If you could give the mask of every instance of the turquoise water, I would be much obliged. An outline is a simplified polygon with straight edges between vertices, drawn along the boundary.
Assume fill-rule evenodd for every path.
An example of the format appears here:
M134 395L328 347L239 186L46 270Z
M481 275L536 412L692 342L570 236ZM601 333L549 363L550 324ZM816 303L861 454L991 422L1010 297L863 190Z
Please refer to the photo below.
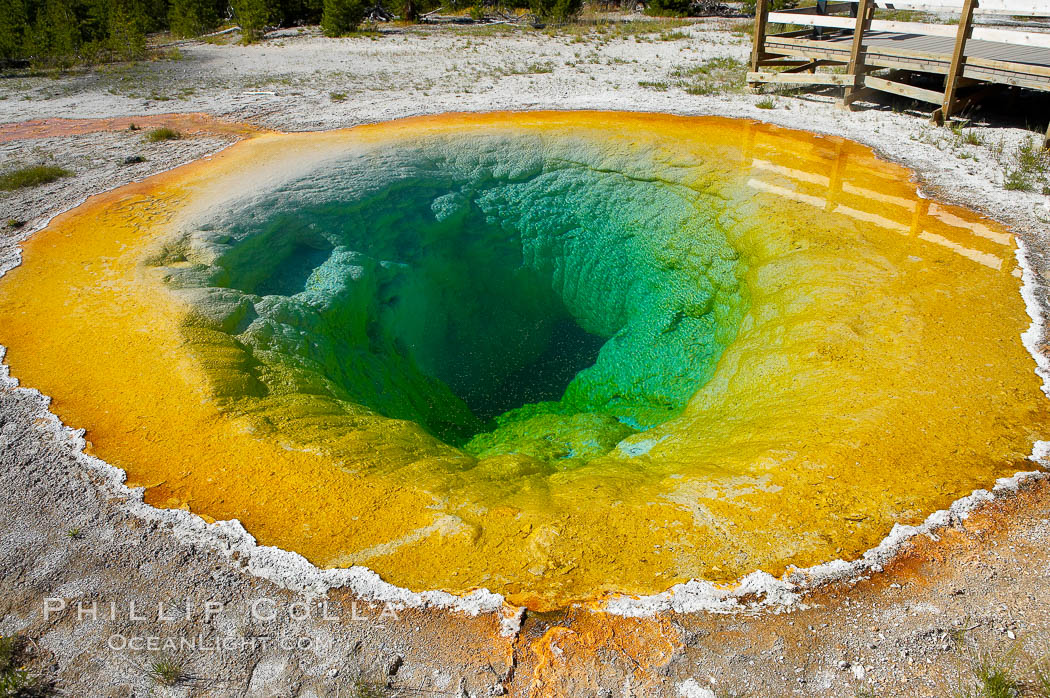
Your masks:
M390 418L416 422L432 435L477 457L516 452L566 467L606 453L627 436L673 418L709 376L747 308L741 261L719 230L701 194L670 182L637 178L587 161L585 149L511 137L482 140L442 139L409 149L381 149L327 163L322 169L242 205L185 237L185 247L168 252L197 261L172 276L169 283L193 291L200 324L227 333L252 359L239 359L245 392L262 396L291 392L328 395Z

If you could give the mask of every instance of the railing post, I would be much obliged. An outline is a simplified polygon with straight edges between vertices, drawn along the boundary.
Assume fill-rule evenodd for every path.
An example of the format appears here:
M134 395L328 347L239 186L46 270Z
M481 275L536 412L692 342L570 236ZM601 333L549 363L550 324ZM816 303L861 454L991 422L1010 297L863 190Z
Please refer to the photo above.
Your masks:
M853 80L852 85L845 87L842 103L844 107L851 104L855 93L863 89L863 80L866 69L864 59L864 36L869 27L875 9L873 0L859 0L856 22L853 38L850 59L847 70L848 75L852 76Z
M956 105L956 94L959 82L965 63L965 46L972 32L974 11L978 4L978 0L965 0L964 2L951 63L945 82L944 98L941 108L934 112L933 118L939 125L951 117Z
M819 16L827 16L827 4L828 0L816 0L816 14ZM824 27L813 26L812 37L815 40L822 40L824 33Z
M751 57L751 72L757 72L765 53L766 26L768 17L770 0L757 0L756 5L752 56Z

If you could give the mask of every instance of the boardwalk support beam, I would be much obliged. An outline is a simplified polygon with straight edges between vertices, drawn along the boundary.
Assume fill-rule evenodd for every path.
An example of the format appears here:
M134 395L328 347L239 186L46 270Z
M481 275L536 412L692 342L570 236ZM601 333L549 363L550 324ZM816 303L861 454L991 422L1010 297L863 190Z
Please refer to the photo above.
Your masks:
M933 117L934 121L939 124L950 118L958 106L956 96L966 59L965 50L966 44L972 33L974 11L978 5L978 0L965 0L963 7L950 66L945 81L945 88L944 97L941 108L934 112Z
M858 8L849 63L847 69L847 75L852 78L852 82L844 91L842 105L848 107L856 98L855 93L864 88L864 73L866 72L864 48L864 33L869 29L875 8L873 0L860 0Z
M754 32L750 71L757 72L765 56L765 48L766 28L769 11L769 6L770 0L757 0L756 6ZM759 83L750 83L751 88L757 87Z

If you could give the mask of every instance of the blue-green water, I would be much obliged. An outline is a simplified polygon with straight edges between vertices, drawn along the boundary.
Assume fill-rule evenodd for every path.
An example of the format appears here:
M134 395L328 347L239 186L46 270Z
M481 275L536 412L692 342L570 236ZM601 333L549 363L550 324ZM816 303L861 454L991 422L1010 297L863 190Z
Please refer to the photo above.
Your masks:
M215 330L229 336L237 352L219 371L226 397L302 394L325 395L387 417L417 423L432 435L477 457L520 452L563 467L604 454L626 436L673 418L709 376L747 308L741 261L726 241L701 195L686 187L605 169L582 148L508 137L504 138L436 140L410 149L372 151L335 162L216 218L155 261L168 267L170 285L184 289L199 310L188 340L216 347Z

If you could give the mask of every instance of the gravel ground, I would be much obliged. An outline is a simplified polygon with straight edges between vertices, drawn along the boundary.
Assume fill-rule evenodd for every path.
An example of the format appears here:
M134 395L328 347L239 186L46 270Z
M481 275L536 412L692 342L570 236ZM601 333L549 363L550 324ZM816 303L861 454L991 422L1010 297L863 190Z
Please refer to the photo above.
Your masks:
M338 588L320 596L280 587L255 573L251 555L186 535L167 513L146 510L104 465L79 456L79 437L46 416L46 398L0 382L0 632L28 638L22 654L29 667L69 696L300 696L373 695L712 696L721 691L759 695L947 695L969 678L976 651L1002 653L1021 642L1036 657L1050 650L1050 499L1046 482L1038 478L931 536L921 536L883 572L821 588L790 608L723 614L665 614L625 619L583 608L533 616L511 608L475 614L440 608L395 609L372 605ZM615 34L426 28L344 40L325 39L312 30L278 32L254 47L184 42L167 59L58 77L0 78L0 171L18 164L57 163L75 175L40 188L0 193L0 220L21 222L0 228L0 269L16 261L18 241L86 197L212 153L235 140L228 121L281 130L312 130L442 111L553 108L619 109L741 116L853 138L914 169L927 195L975 207L1011 227L1022 238L1044 313L1050 196L1003 189L1004 170L1020 142L1035 135L1015 122L1016 105L985 113L972 130L984 143L971 145L913 115L875 104L853 114L834 108L828 95L777 96L774 109L758 109L759 96L735 92L698 96L674 87L675 71L719 56L745 59L748 41L724 19L643 34L623 30ZM139 133L108 122L75 124L56 120L131 116L144 127L187 122L171 112L201 112L225 118L226 127L199 122L180 140L148 144ZM183 680L164 687L158 658L166 654L185 670ZM163 649L164 638L192 639L196 645ZM77 601L98 600L97 613L78 612ZM15 125L32 118L49 120L30 132ZM154 636L158 650L124 646ZM125 159L138 154L146 161L125 166ZM1021 659L1013 670L1023 674L1029 662Z

